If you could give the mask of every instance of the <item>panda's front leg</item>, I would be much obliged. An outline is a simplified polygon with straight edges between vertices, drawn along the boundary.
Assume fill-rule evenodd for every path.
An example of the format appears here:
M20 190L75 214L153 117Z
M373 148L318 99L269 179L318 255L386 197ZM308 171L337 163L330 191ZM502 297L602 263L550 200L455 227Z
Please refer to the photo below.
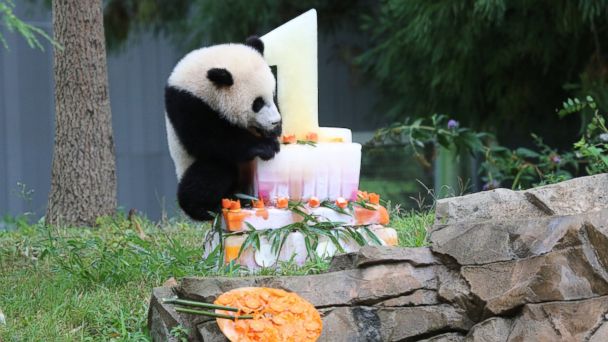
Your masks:
M202 221L214 218L209 212L219 212L222 198L229 197L234 191L237 185L238 177L238 166L218 160L197 160L185 171L179 182L177 195L179 204L183 211L193 219Z

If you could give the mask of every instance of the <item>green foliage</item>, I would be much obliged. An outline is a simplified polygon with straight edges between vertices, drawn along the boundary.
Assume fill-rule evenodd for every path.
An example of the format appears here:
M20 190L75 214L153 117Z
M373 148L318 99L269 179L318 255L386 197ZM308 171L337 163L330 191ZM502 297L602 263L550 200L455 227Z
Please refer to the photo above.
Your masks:
M423 156L420 149L424 149L428 142L433 141L446 148L455 148L459 154L469 153L473 154L484 151L482 140L491 137L488 133L480 132L475 132L469 128L459 127L458 121L450 120L444 115L433 114L429 119L420 118L410 122L410 118L406 118L403 123L396 123L386 128L382 128L376 131L374 137L368 146L385 145L388 143L402 144L411 149L423 164L430 164L430 161Z
M558 142L575 134L571 124L553 120L550 113L555 103L573 93L606 93L606 59L602 44L608 40L608 0L507 1L501 0L438 1L416 0L382 0L377 11L365 15L362 25L363 30L370 33L373 45L357 59L360 64L381 88L386 112L392 118L398 120L411 116L424 116L428 113L449 112L457 119L468 122L474 127L484 127L495 129L501 141L513 141L534 130Z
M176 341L183 342L188 342L188 329L180 325L177 325L171 329L170 334L178 340Z
M466 154L483 158L480 169L485 184L484 189L490 189L507 185L514 189L518 189L553 183L569 179L579 174L582 164L589 175L608 172L608 131L605 117L600 114L597 103L590 95L583 100L574 98L564 101L557 113L561 117L587 110L592 110L592 117L582 133L579 141L574 144L571 150L560 151L545 144L541 137L531 134L536 149L522 147L511 149L497 144L496 139L490 134L483 132L476 132L468 128L460 127L458 122L443 115L433 115L428 119L407 120L403 123L396 123L388 127L378 130L368 147L403 146L414 154L423 167L428 168L433 162L437 147L441 146L455 151L458 158Z
M49 36L41 29L24 22L14 15L15 3L11 0L0 0L0 22L4 27L8 28L9 32L15 32L21 35L26 41L31 48L37 48L44 51L44 47L40 41L40 39L46 40L57 46L50 36ZM0 44L4 46L4 48L8 50L8 45L6 39L0 31Z
M345 23L360 27L363 32L355 43L343 41L336 44L351 48L345 57L356 56L357 70L363 70L369 78L381 88L378 113L398 121L408 117L422 117L430 113L454 113L455 118L469 123L473 127L492 131L507 145L529 140L528 132L534 131L545 137L550 144L566 141L576 134L576 122L552 120L551 113L554 104L564 98L582 94L591 94L601 106L608 106L608 70L604 44L608 39L608 0L506 1L502 0L434 1L421 0L341 1L308 0L304 1L272 0L241 1L183 0L164 1L152 0L106 0L104 4L105 29L109 47L118 48L134 34L149 30L169 36L182 48L189 49L219 42L240 42L252 34L261 34L310 8L318 9L320 31L325 34Z
M584 134L579 141L574 144L574 150L578 157L585 160L585 171L589 174L596 174L608 172L608 128L606 124L606 117L601 115L595 101L591 96L587 96L583 102L578 99L569 99L563 104L563 108L558 113L563 116L579 112L587 108L593 110L592 118L585 128Z
M356 43L344 41L336 43L350 49L342 55L350 62L354 55L358 69L381 88L378 112L398 122L408 117L422 117L430 113L453 113L455 119L467 122L473 127L494 132L502 142L510 146L526 141L531 143L528 132L535 131L553 145L566 141L576 135L577 118L565 121L553 120L550 114L554 104L564 98L590 93L602 107L608 106L608 71L604 45L608 38L608 0L506 1L502 0L434 1L421 0L341 1L308 0L304 1L272 0L241 1L183 0L164 1L152 0L109 0L104 2L105 29L109 47L114 49L124 44L132 34L149 30L169 36L184 50L220 42L240 42L252 34L261 34L310 8L318 9L320 31L325 34L346 23L360 27L362 33Z
M261 35L282 23L312 8L316 8L319 13L319 26L323 29L331 30L345 19L357 13L363 1L332 1L314 0L300 1L278 0L260 0L252 1L230 0L219 1L207 0L176 0L168 1L146 0L110 0L105 3L104 12L106 36L110 48L117 48L126 42L132 32L140 32L144 29L152 29L156 32L172 37L179 46L185 49L196 48L204 45L228 42L242 42L249 36L254 34Z
M569 179L578 171L579 162L573 152L564 152L560 154L557 150L546 145L540 137L532 134L536 150L521 147L514 149L509 149L502 146L494 145L488 147L484 155L486 159L482 162L480 172L484 173L482 178L486 183L486 189L495 188L502 184L506 185L510 184L512 189L518 189L553 183Z
M418 247L425 246L428 244L426 239L428 230L434 223L435 216L433 211L427 211L417 212L412 210L408 211L403 211L397 208L396 211L392 216L391 227L397 230L400 246L409 247Z

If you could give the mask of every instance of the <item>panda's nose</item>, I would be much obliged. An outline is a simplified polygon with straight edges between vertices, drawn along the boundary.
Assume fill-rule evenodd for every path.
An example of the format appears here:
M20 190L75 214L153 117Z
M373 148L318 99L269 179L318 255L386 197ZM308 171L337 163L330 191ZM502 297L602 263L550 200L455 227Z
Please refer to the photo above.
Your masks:
M279 136L281 135L282 131L282 127L281 120L280 120L276 122L273 122L273 129L271 130L271 134L278 137Z

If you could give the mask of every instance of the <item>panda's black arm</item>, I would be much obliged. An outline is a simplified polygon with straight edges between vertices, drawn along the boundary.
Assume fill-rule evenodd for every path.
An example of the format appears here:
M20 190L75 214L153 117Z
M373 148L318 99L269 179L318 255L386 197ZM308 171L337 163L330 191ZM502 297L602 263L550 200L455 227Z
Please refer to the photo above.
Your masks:
M267 160L273 157L279 151L279 144L277 138L260 138L255 136L247 130L236 126L224 119L208 105L203 101L188 92L174 87L168 86L165 93L166 110L170 121L182 144L188 153L196 158L212 157L229 162L240 162L249 161L257 157Z
M204 155L229 162L236 162L238 163L252 160L257 157L267 160L273 157L279 150L279 144L277 139L263 138L254 137L249 131L241 128L231 127L221 127L221 126L205 139L204 146L201 151Z

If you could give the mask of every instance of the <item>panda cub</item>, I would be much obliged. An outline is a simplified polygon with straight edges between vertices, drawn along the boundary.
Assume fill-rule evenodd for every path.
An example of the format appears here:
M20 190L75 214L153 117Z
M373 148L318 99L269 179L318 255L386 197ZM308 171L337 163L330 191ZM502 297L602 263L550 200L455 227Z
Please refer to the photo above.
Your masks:
M270 68L263 58L264 43L257 37L251 37L243 44L222 44L194 50L181 59L172 71L165 89L166 125L170 153L175 165L178 181L177 201L187 215L196 220L207 220L213 218L208 212L218 212L222 198L231 197L239 190L239 167L258 157L264 160L272 159L280 148L278 138L281 134L281 117L274 102L275 80Z

